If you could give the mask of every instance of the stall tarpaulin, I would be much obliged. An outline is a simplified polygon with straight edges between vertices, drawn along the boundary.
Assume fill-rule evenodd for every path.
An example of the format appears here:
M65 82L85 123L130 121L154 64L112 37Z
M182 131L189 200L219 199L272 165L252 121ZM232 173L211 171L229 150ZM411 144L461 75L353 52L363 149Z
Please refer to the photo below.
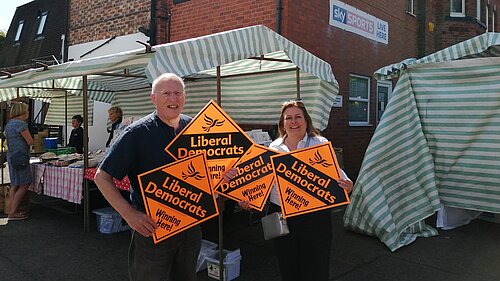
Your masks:
M500 213L500 116L500 67L499 48L500 42L498 34L485 34L416 61L406 60L406 66L396 70L396 64L378 71L378 75L398 75L399 79L390 100L365 154L360 173L344 217L344 225L349 229L377 237L393 251L412 242L418 237L426 237L439 234L436 230L425 223L425 219L435 213L441 205L472 210ZM479 43L489 42L492 46ZM490 57L482 59L487 53Z
M186 114L196 114L209 100L214 98L216 81L215 67L221 66L223 106L236 122L248 123L273 122L278 119L280 104L288 99L296 98L296 67L300 68L300 89L301 97L309 108L316 126L322 130L326 127L331 107L338 92L338 84L334 76L330 65L265 26L251 26L177 42L154 46L151 53L145 53L143 49L100 57L70 62L48 67L45 71L41 68L33 69L14 74L9 78L3 76L0 80L0 99L16 97L16 87L20 87L20 96L27 96L39 91L32 88L22 88L27 86L41 88L68 88L76 95L81 95L82 75L88 76L88 95L91 100L109 102L123 107L125 112L130 109L137 116L144 115L151 111L149 96L151 82L158 74L170 71L186 79L187 94ZM115 77L124 74L129 77Z

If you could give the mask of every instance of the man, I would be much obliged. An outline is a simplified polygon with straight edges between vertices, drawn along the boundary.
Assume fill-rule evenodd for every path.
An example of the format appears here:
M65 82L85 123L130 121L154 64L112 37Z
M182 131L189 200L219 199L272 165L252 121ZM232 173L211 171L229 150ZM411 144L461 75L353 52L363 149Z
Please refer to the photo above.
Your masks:
M137 175L175 161L164 149L185 126L190 122L192 118L181 114L185 101L185 86L181 78L173 74L168 73L160 76L153 82L151 96L156 111L128 126L112 147L96 173L95 181L103 195L128 223L133 230L129 253L129 280L181 280L185 281L196 280L196 264L201 244L201 226L196 226L167 239L155 245L151 237L157 227L152 218L146 215ZM122 180L127 174L131 183L131 199L133 207L123 198L113 182L113 177Z

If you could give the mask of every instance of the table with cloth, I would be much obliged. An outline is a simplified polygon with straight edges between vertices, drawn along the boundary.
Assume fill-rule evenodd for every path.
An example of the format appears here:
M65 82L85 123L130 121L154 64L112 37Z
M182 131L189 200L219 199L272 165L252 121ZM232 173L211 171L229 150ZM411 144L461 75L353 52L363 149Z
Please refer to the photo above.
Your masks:
M82 168L62 167L43 164L39 163L31 164L32 172L32 183L30 190L34 192L56 198L60 198L72 203L81 204L83 197L83 181L84 179L93 181L97 168L87 168L84 173ZM126 177L121 181L114 179L117 188L128 191L130 190L130 183L127 177Z

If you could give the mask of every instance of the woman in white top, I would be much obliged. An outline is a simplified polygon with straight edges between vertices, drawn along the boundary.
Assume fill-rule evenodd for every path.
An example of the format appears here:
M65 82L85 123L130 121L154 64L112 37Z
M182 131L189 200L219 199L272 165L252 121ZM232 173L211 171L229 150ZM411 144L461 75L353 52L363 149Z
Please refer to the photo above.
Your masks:
M275 250L278 258L282 281L298 280L303 281L309 280L322 281L329 281L330 252L331 250L332 228L330 215L332 209L329 209L292 217L287 219L290 234L273 239ZM311 118L302 102L298 101L291 101L283 104L278 126L279 138L270 144L270 148L282 152L287 152L327 142L327 139L319 135L317 130L313 127ZM280 203L277 189L274 185L269 198L270 204L269 213L281 211ZM353 183L342 170L342 178L337 181L339 186L350 192L353 187ZM230 169L224 176L227 182L236 176L236 169ZM249 201L241 201L240 206L244 209L249 209Z

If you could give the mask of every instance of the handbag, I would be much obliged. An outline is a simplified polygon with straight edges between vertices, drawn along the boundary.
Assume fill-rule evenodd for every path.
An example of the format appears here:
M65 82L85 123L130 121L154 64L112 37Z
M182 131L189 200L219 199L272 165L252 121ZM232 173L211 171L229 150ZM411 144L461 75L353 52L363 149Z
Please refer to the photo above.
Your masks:
M273 213L263 217L261 220L265 240L269 240L272 239L289 234L289 230L286 219L284 219L281 212L273 212Z

